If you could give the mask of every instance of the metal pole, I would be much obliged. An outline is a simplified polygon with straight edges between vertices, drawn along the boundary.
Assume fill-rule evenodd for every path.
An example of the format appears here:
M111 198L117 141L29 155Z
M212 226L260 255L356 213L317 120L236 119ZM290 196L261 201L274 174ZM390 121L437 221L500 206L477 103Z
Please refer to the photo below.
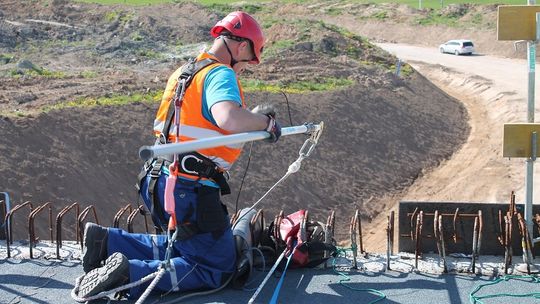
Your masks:
M254 131L222 136L212 137L198 140L194 140L185 142L168 144L149 146L144 146L139 149L139 156L145 160L160 156L177 154L194 151L207 148L228 145L234 145L247 142L265 139L271 136L269 133L264 131ZM323 122L316 124L306 124L298 126L287 127L282 129L281 136L285 136L299 134L309 134L322 131L323 127Z
M536 43L540 38L540 13L536 13L536 36L534 41L527 41L527 48L528 70L528 95L527 118L527 123L534 123L535 107L535 76L536 54ZM537 134L534 132L531 136L532 144L533 148L531 152L531 157L526 160L526 187L525 208L524 212L526 224L529 232L533 231L532 213L533 199L534 164L536 157L536 152ZM534 5L536 1L532 0L528 0L528 5Z

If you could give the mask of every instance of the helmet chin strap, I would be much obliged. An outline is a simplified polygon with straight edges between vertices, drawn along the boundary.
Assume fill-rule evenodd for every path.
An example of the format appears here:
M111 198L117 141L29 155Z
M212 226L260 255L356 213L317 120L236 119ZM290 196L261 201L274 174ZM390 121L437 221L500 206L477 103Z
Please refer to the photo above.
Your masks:
M225 36L220 36L223 41L224 44L230 56L231 60L230 64L231 68L234 68L234 64L235 65L240 62L248 62L251 60L236 60L233 55L225 39L227 37Z

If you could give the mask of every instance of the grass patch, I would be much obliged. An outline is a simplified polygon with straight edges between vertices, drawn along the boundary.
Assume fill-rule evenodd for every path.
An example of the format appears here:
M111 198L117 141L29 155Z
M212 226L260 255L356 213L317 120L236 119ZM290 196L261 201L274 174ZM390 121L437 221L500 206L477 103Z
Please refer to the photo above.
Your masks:
M16 78L16 79L24 76L29 77L41 77L57 79L62 79L67 77L69 76L65 73L61 71L52 71L44 69L12 69L9 73L12 77Z
M458 25L459 18L458 17L450 16L444 16L440 14L440 12L435 11L431 11L427 16L423 17L416 18L414 22L417 24L422 25L439 25L454 26Z
M447 6L451 4L468 4L472 3L480 5L495 4L525 5L528 3L523 0L474 0L476 1L466 0L422 0L421 3L422 8L427 8L438 9L442 7ZM389 2L409 5L411 7L415 8L419 8L420 1L416 0L395 0L391 1L385 0L352 0L348 3L361 3L365 4L372 3L378 4L385 3L389 3ZM303 2L308 3L308 0Z
M388 13L385 11L381 11L377 12L371 15L370 17L376 19L380 20L384 20L388 18Z
M243 89L247 92L266 92L277 93L281 92L302 94L305 93L327 91L331 91L347 87L352 85L354 81L344 78L325 78L315 81L302 81L273 84L258 80L247 79L241 81Z
M13 61L14 57L13 55L7 54L0 54L0 64L7 64Z
M79 74L81 78L89 79L96 78L98 76L96 72L94 71L83 71Z
M44 106L41 110L46 113L52 111L60 110L68 108L90 108L102 106L118 106L136 103L146 103L151 104L160 102L163 94L163 90L157 90L157 91L146 93L137 93L130 95L115 95L108 97L96 97L98 98L90 97L82 98L71 101L59 103L57 104Z
M143 57L150 59L155 59L159 60L164 58L166 56L160 52L157 52L153 50L143 49L137 51L137 55Z

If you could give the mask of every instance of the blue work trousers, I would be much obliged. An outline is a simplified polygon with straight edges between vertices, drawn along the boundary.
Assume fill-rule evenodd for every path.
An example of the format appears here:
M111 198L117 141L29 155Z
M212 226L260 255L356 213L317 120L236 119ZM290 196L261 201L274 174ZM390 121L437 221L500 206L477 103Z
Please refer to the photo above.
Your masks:
M164 275L155 288L159 291L184 291L196 289L207 289L219 287L222 283L222 276L233 272L235 266L236 254L232 232L229 226L222 234L202 233L185 240L178 240L173 243L171 258L171 272ZM155 235L128 233L120 229L110 228L108 240L108 253L121 252L129 259L130 269L130 282L134 282L156 271L164 259L168 243L166 235ZM196 218L197 194L195 188L202 186L195 182L185 181L179 179L174 190L176 215L178 220L189 219L193 223ZM162 173L157 182L156 191L163 209L165 183L167 175ZM147 191L149 180L148 176L146 180L141 183L141 195L150 210L151 202ZM130 290L129 297L134 298L140 296L151 281ZM166 215L166 220L170 217Z

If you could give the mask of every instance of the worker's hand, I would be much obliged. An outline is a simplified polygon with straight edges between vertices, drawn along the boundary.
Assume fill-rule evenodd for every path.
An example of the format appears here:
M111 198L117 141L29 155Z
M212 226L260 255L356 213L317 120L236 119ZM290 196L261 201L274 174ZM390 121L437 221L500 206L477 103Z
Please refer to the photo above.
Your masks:
M270 137L266 140L269 142L273 143L277 142L279 138L281 135L281 127L280 125L272 115L268 114L267 115L269 118L269 122L267 128L264 130L270 133Z
M251 112L265 115L270 118L267 126L264 130L270 133L271 137L266 140L274 144L278 140L281 135L281 126L277 122L275 118L276 114L275 107L271 104L262 104L255 107Z
M276 113L274 105L270 104L262 104L257 106L251 111L251 112L265 115L274 117L275 119Z

